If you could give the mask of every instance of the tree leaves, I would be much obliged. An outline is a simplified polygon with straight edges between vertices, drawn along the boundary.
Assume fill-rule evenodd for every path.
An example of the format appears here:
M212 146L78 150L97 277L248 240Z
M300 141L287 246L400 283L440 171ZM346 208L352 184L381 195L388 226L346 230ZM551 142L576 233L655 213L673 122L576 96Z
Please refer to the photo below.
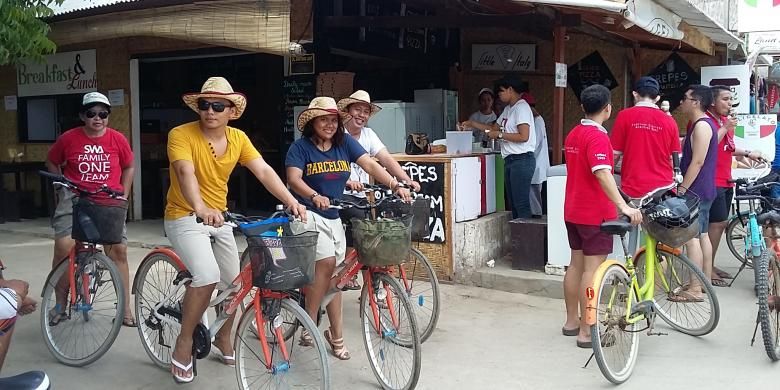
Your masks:
M31 60L42 63L44 55L55 53L56 45L47 36L50 28L41 18L52 16L54 12L48 7L53 4L61 4L63 0L0 0L0 66L17 64L24 60Z

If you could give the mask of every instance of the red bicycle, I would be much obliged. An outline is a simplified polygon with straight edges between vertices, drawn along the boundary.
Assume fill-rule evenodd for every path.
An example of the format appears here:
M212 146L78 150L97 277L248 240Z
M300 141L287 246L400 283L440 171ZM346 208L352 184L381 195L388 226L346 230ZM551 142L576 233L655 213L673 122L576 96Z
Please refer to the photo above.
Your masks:
M232 283L235 288L219 292L209 305L217 309L217 318L209 325L207 315L195 330L193 337L193 356L200 360L209 354L213 338L226 321L246 300L250 302L241 315L235 338L236 375L240 389L285 389L289 388L330 389L330 374L324 341L315 324L297 301L298 294L291 291L313 281L316 242L318 234L312 231L292 236L283 226L290 223L290 218L276 216L266 219L225 213L227 223L232 223L246 236L249 246L241 262L240 273ZM192 277L176 253L169 247L157 247L148 254L138 268L133 287L139 335L145 350L155 364L166 369L170 367L173 348L180 329L182 302L185 289ZM314 339L313 346L301 346L293 342L295 333L285 333L294 324L296 330L308 330ZM197 372L193 359L194 375Z

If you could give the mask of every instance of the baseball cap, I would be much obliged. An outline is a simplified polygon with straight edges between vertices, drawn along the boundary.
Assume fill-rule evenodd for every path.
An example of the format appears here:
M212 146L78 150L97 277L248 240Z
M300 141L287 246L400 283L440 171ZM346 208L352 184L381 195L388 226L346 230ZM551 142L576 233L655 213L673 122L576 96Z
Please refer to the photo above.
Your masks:
M636 91L643 88L652 88L656 93L660 93L660 86L658 82L655 78L647 76L643 76L635 83L633 91Z
M535 106L536 104L535 97L531 94L528 92L521 94L521 99L525 100L528 105L531 106Z
M482 88L479 92L477 96L479 98L484 93L489 93L492 97L494 94L494 93L492 89L488 88Z
M102 104L108 106L106 107L111 107L108 98L104 95L98 92L91 92L84 95L82 102L82 106L86 106L94 104Z

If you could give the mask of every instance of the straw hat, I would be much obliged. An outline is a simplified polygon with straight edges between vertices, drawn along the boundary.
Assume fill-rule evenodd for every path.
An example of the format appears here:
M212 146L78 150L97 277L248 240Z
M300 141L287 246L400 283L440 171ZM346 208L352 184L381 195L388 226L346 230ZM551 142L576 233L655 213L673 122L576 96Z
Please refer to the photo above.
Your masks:
M199 98L219 98L229 100L235 107L235 114L230 117L231 121L240 118L246 107L246 98L244 94L235 92L232 87L224 77L210 77L203 85L199 93L196 92L184 94L182 98L186 105L190 107L194 112L199 113L197 102Z
M357 90L352 94L348 97L340 100L337 105L339 110L346 112L349 105L355 103L362 103L367 104L371 107L371 111L370 116L372 116L381 110L381 107L371 102L370 96L366 91L362 90Z
M338 107L334 99L330 97L315 97L309 104L308 108L300 113L297 120L297 126L300 132L310 120L320 116L331 115L338 115L339 113Z

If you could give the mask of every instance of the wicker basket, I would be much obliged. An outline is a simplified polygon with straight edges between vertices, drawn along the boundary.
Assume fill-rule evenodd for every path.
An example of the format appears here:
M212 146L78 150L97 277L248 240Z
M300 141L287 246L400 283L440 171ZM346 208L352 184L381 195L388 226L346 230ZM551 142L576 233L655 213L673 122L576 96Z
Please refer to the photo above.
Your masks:
M124 237L124 228L126 219L128 204L126 200L107 198L93 198L80 197L74 198L72 230L71 234L73 239L81 242L108 245L121 243Z
M407 259L411 246L411 230L412 214L403 217L373 220L367 219L352 219L352 225L354 244L359 255L361 263L367 266L388 266L401 264Z
M316 249L318 232L305 232L298 235L285 236L277 237L273 235L247 237L248 247L253 277L253 285L260 288L279 291L298 289L314 281Z

